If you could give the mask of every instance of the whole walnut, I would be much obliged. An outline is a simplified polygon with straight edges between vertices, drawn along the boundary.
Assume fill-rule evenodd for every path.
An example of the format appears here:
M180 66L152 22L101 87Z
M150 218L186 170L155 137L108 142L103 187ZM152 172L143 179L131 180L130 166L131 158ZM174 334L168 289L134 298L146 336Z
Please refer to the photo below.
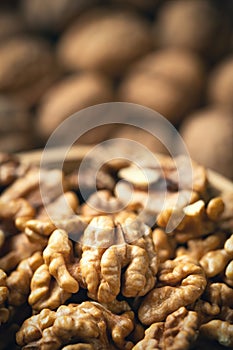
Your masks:
M17 36L19 37L14 37L0 44L0 64L1 68L0 75L0 91L11 95L25 104L33 104L42 93L51 83L57 77L58 69L51 50L47 42L41 39L27 36Z
M102 71L112 75L117 75L122 73L134 60L147 52L151 46L150 27L146 21L135 14L130 12L113 9L103 9L99 8L85 14L76 21L63 35L58 45L58 55L62 64L69 70L77 70L82 69Z
M208 87L208 97L210 101L216 104L223 106L228 106L233 109L233 56L226 59L218 64L211 73L209 78Z
M215 107L208 107L191 113L181 126L181 134L187 146L192 158L201 164L218 172L228 177L233 178L233 171L232 167L233 159L233 120L232 112Z
M203 64L197 56L187 51L174 49L163 49L149 54L134 64L128 75L123 80L119 88L119 100L141 104L151 108L157 111L174 123L179 122L187 111L194 107L199 102L203 87L204 73Z
M156 42L163 46L189 49L208 56L212 58L221 54L225 51L230 41L230 31L226 19L215 7L212 1L204 0L192 0L188 1L184 0L178 0L176 1L167 1L158 13L157 21L155 23L155 30L154 34Z
M21 10L26 22L30 28L36 30L44 32L56 32L61 31L64 27L74 16L79 15L83 11L87 9L91 5L97 3L97 0L80 0L76 1L70 0L45 0L42 2L39 0L21 0Z
M79 75L73 75L64 79L47 91L43 97L39 106L37 128L39 134L44 138L49 137L56 127L68 117L84 108L100 103L108 102L113 99L113 95L111 82L105 77L99 74L93 73L83 73ZM92 134L89 142L95 142L96 136L101 138L101 134ZM85 138L84 142L88 142L88 138Z

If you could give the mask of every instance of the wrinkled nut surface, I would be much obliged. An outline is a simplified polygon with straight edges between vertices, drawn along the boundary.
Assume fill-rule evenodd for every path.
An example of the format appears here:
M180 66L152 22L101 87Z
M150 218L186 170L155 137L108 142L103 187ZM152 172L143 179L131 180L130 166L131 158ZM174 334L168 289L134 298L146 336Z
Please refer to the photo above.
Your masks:
M134 344L124 339L130 334L133 329L133 312L127 312L120 315L114 315L100 304L92 302L84 302L79 305L73 304L60 306L56 312L51 311L47 309L42 310L40 314L33 316L24 322L16 337L17 343L21 346L35 346L39 348L45 347L52 350L60 349L62 345L68 345L72 339L72 343L81 339L86 344L92 345L94 349L109 349L115 344L116 348L121 349L131 349Z
M166 209L159 214L157 221L158 225L163 228L167 226L172 215L173 214L174 227L177 227L173 232L177 241L181 243L187 242L188 240L209 234L216 230L217 226L216 222L220 217L224 210L224 206L223 202L221 198L213 198L208 204L206 209L204 200L199 200L179 210L170 208ZM182 215L183 217L181 221L178 225L179 226L175 225L175 221L178 215Z
M162 229L156 228L152 233L152 237L155 248L156 247L158 254L160 262L163 262L167 260L171 259L175 257L176 246L176 242L174 238L175 237L170 236L163 231Z
M216 340L221 344L225 346L232 347L233 345L233 324L230 323L225 321L219 320L212 320L207 323L203 325L200 328L200 334L208 338Z
M84 184L90 193L89 202L78 199L81 182L74 184L72 178L57 170L42 170L41 184L46 195L47 209L43 203L38 180L39 169L23 165L0 153L0 170L4 169L0 207L0 327L0 348L13 349L17 330L17 342L22 349L105 350L127 349L170 350L209 348L213 341L219 349L222 345L232 348L233 300L233 236L231 232L232 218L232 193L222 194L208 183L205 169L193 162L193 190L187 180L187 160L181 157L175 160L181 166L182 182L179 181L174 159L158 157L165 178L168 195L163 212L159 215L157 223L150 224L151 214L156 219L162 200L162 191L155 188L161 181L160 170L143 159L146 177L141 176L129 162L112 162L101 168L102 174L98 181L97 192L93 191L91 173L85 175ZM172 232L167 233L165 228L173 210L184 217ZM154 192L148 208L145 207L147 186L147 181ZM135 191L129 204L125 202L130 187ZM64 197L60 196L57 185L61 180L64 188ZM121 193L117 195L118 180Z
M5 252L5 253L0 259L0 268L7 272L10 271L16 267L20 261L29 257L34 253L37 251L42 251L44 247L44 242L39 242L33 243L29 241L27 237L24 233L20 233L11 237L6 240L2 248Z
M155 283L155 277L158 267L158 262L157 255L154 249L153 243L147 227L134 216L130 217L130 213L121 214L115 218L115 222L109 217L105 216L94 218L90 223L84 233L84 240L83 253L80 262L81 273L87 285L88 293L90 297L101 302L112 302L121 291L124 296L129 297L133 297L145 295L148 291L152 289ZM141 238L134 236L140 231ZM127 236L129 241L131 244L127 244ZM122 274L122 269L126 270Z
M206 286L206 278L203 270L195 261L185 255L172 260L168 260L161 264L158 273L158 285L151 291L147 295L143 300L139 308L138 315L141 322L146 325L150 325L155 322L159 322L164 321L167 316L181 307L192 303L200 297Z
M48 244L43 253L44 260L48 267L51 274L56 280L60 288L61 288L70 293L76 293L79 289L79 285L77 281L70 275L67 265L71 265L74 261L72 244L68 237L67 233L63 230L56 229L51 235L49 239Z
M207 253L201 258L200 263L208 277L213 277L217 275L225 270L226 277L233 280L232 262L233 260L233 233L225 242L224 247L225 248L221 249L212 250Z
M30 257L21 261L17 267L17 269L10 274L7 279L7 286L9 290L8 302L11 305L19 306L26 302L30 291L30 285L31 279L35 271L39 266L43 264L43 260L41 252L36 252Z
M1 169L0 174L0 185L3 186L9 185L19 176L26 170L26 167L21 165L16 157L0 152L0 165ZM1 99L0 98L0 103L3 104L3 110L3 114L8 113L9 113L8 109L4 106L4 103L8 105L8 101L5 102L5 98ZM7 109L5 113L4 112L5 109Z
M182 246L177 249L176 252L178 256L183 255L188 255L197 260L198 261L207 253L210 251L223 248L226 238L226 234L223 232L216 232L218 233L211 234L205 238L201 239L192 239L187 242L187 248L186 248Z
M198 314L193 311L188 311L185 307L181 307L176 311L167 316L166 320L162 322L153 323L145 332L145 336L143 340L138 343L132 350L154 350L159 349L164 350L168 349L175 350L184 349L189 349L191 344L193 343L197 335L198 325Z
M110 191L106 190L100 190L90 196L85 204L82 205L81 212L83 215L88 216L104 215L106 213L113 214L118 212L123 208L123 204L119 198L113 196Z
M196 302L194 306L194 310L198 313L200 323L205 323L215 318L232 322L233 312L233 289L224 283L209 283L206 288L206 289L200 299Z
M1 325L1 324L7 322L7 321L9 317L9 313L8 309L4 306L4 304L8 297L9 292L6 281L7 277L6 273L1 269L0 270L0 327Z
M49 272L49 268L46 264L42 264L42 265L38 267L36 271L35 271L31 280L30 290L31 290L28 300L29 304L31 305L33 310L39 311L45 308L51 309L55 309L65 302L71 295L71 293L67 292L61 288L59 286L56 281Z

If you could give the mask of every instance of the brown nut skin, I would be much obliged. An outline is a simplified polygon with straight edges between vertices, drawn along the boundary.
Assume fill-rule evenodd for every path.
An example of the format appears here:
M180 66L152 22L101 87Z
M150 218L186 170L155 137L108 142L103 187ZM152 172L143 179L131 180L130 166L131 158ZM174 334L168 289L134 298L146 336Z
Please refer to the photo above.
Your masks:
M155 322L159 322L164 321L167 316L181 307L190 304L199 298L206 286L206 278L203 269L193 260L186 256L180 257L173 260L168 260L160 265L160 270L158 273L158 284L160 281L161 286L156 287L151 291L147 295L143 300L139 308L138 313L139 320L146 325L150 325Z
M210 251L223 248L224 243L226 239L226 234L222 232L216 232L218 233L211 234L205 238L203 239L190 239L187 243L187 248L180 246L176 251L177 256L183 255L188 255L192 257L194 259L198 261L207 253Z
M19 160L14 156L7 153L1 152L0 153L0 170L1 168L0 175L0 186L3 188L10 185L15 179L20 176L26 171L27 167L19 163Z
M85 349L103 349L101 350L116 349L129 350L133 348L133 343L124 339L131 333L134 327L133 320L134 317L133 312L126 312L121 315L115 315L98 303L86 301L79 305L75 304L65 305L60 306L56 312L52 312L46 309L42 310L40 314L33 316L25 321L16 336L17 343L21 346L35 346L39 348L45 348L51 350L61 349L61 346L70 344L77 342L89 344L93 346L84 348ZM38 332L38 324L40 329Z
M212 2L204 0L192 0L190 1L182 0L166 2L159 12L155 25L155 33L154 31L155 40L159 45L167 47L175 47L181 49L183 48L197 52L205 55L212 59L222 54L227 48L230 39L228 27L226 19L219 12Z
M9 292L6 281L7 280L7 276L5 272L1 269L0 270L0 325L8 321L9 315L9 311L4 305L4 304L8 297Z
M89 297L100 302L109 303L113 302L121 291L124 296L129 297L143 296L152 289L156 281L155 277L158 267L158 258L147 226L137 219L136 214L122 213L116 217L114 222L112 218L107 216L94 217L85 231L82 250L83 251L80 263L81 272L83 279L87 286ZM136 237L139 233L141 238ZM147 231L147 235L142 233Z
M56 281L49 272L49 267L45 264L43 264L37 268L32 277L30 287L30 294L28 298L28 302L31 306L33 310L38 311L48 308L52 310L55 309L65 302L72 294L59 287Z
M9 304L17 306L21 305L26 302L30 291L30 282L33 275L35 271L39 266L43 264L43 260L41 252L36 252L30 257L21 261L17 267L17 269L10 274L7 279L7 284L9 291L9 295L8 300Z
M201 324L205 323L215 318L217 318L226 321L232 322L233 316L233 289L228 286L224 283L214 283L208 282L206 289L200 299L197 300L193 308L197 313L198 311L200 325Z
M81 209L81 213L85 216L92 216L103 215L106 213L114 213L112 214L119 212L123 207L123 205L119 199L115 197L113 197L111 192L107 190L99 190L101 191L94 192L82 206Z
M229 108L233 109L233 103L232 99L233 93L233 57L230 56L219 63L213 70L210 74L208 83L207 92L208 98L211 103L225 107L229 105Z
M0 258L0 266L4 271L9 272L15 268L21 260L28 258L34 253L37 251L42 251L44 248L44 242L40 242L32 243L28 240L27 236L23 233L22 233L15 235L5 240L4 244L2 248L2 254L4 251L4 255Z
M22 0L20 6L21 4L21 10L26 23L33 30L44 32L49 32L54 33L59 32L64 29L67 24L71 20L92 5L92 6L98 1L94 0L83 0L79 1L61 0L57 0L56 2L48 0L44 1L43 6L40 0Z
M223 345L231 348L233 345L233 325L230 323L225 321L219 320L212 320L207 323L201 326L200 329L200 334L205 337L216 340L221 344Z
M47 140L47 139L57 126L64 120L80 110L87 107L100 103L109 102L113 100L113 94L111 81L103 75L89 72L90 73L82 73L78 75L72 75L69 77L62 80L48 90L41 99L38 110L37 119L38 117L37 124L38 134ZM92 132L89 137L89 143L94 143L97 138L101 139L101 135L99 136ZM106 136L107 129L105 128L99 129L100 133ZM82 140L84 143L88 143L88 135L86 140L83 136Z
M167 316L166 320L162 322L153 323L150 327L146 329L144 339L138 343L136 345L132 350L155 350L159 349L164 350L168 349L175 350L184 349L188 350L195 339L197 335L198 325L198 313L191 311L189 311L183 307L179 308L179 309Z
M232 150L233 128L233 122L232 113L225 109L214 107L209 107L195 112L188 116L181 127L181 134L187 146L192 158L204 166L212 169L232 179L233 179L232 165L233 159L233 152L228 150ZM208 137L206 137L206 130L208 130Z
M232 264L233 258L233 233L225 242L223 249L212 250L208 252L201 258L200 263L204 270L208 278L213 277L225 271L226 278L233 281L233 262Z
M166 208L160 212L157 219L157 223L160 227L165 228L168 224L170 219L174 221L170 221L174 225L173 234L177 242L182 243L187 242L191 239L197 238L209 234L213 232L218 228L217 223L217 218L219 219L224 209L224 204L220 196L215 198L211 199L207 206L203 200L199 200L180 209ZM176 218L177 214L181 218L180 222L176 225Z
M67 292L72 293L76 293L79 289L79 285L77 281L72 277L68 270L68 266L72 263L74 259L73 254L73 249L72 244L68 237L67 233L63 230L57 228L51 235L49 239L48 244L43 252L43 256L44 260L48 267L51 274L56 280L60 288L64 289Z
M99 8L85 14L64 33L58 45L58 55L62 64L69 69L74 70L97 70L112 75L116 75L120 74L136 59L147 52L150 49L151 43L148 23L136 14L116 9L103 9Z
M118 98L123 101L141 104L153 109L169 119L172 123L176 123L180 122L187 112L191 110L199 103L203 88L204 78L204 67L202 61L195 55L186 50L180 50L179 49L164 49L152 52L138 61L133 65L126 76L121 83L118 90Z
M164 262L173 258L174 258L176 249L176 242L174 238L166 233L165 232L164 230L157 228L152 232L152 239L156 250L157 250L160 262Z
M32 219L35 215L35 211L33 207L23 198L19 198L7 201L0 199L0 224L1 238L1 242L0 246L3 246L3 241L4 243L5 238L15 235L18 231L18 227L17 225L18 221L23 222ZM6 250L5 253L6 255Z

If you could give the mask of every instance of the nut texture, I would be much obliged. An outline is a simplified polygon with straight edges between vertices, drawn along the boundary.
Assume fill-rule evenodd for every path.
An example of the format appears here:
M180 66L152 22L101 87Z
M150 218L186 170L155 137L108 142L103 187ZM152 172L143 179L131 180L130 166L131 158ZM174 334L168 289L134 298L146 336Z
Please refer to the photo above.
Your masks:
M133 312L127 312L119 316L113 314L98 303L90 302L85 302L79 305L71 304L67 306L61 305L56 312L50 311L47 309L42 310L40 314L33 316L24 323L17 335L17 342L20 346L31 345L41 348L45 347L49 350L53 350L60 349L62 345L68 345L72 340L72 343L81 339L86 344L92 345L92 347L87 347L84 349L111 349L114 344L119 349L131 349L133 344L125 339L133 329ZM42 333L37 329L39 324Z
M190 311L182 307L176 311L167 316L166 320L162 322L153 323L145 332L145 336L143 340L138 343L132 350L155 350L159 349L163 350L168 349L174 350L185 349L189 349L191 345L194 341L197 335L198 323L198 316L196 312Z
M139 308L138 315L140 320L143 324L150 325L153 323L164 321L167 316L181 307L190 304L200 297L204 290L206 285L206 278L203 270L196 262L185 256L181 256L173 260L168 260L161 264L158 274L158 282L161 286L156 287L150 292L147 295L142 302Z

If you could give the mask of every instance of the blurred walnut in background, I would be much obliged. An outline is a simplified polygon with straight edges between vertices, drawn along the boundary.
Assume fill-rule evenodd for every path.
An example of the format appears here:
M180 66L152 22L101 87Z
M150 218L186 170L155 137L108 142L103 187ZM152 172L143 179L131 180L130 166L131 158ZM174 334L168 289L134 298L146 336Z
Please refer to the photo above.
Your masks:
M118 75L123 73L127 67L137 58L148 52L151 46L151 38L148 24L146 20L133 13L127 11L123 11L116 9L100 8L89 12L75 22L62 36L58 46L58 55L61 63L69 70L77 70L81 69L88 70L97 70L112 75Z
M19 100L22 105L29 106L34 105L37 100L40 96L45 88L47 88L54 81L57 73L56 65L52 51L47 42L40 38L36 38L22 35L10 38L8 41L4 41L0 46L0 65L1 69L0 74L0 91L8 94Z
M221 12L213 5L214 1L202 0L177 0L173 1L166 1L160 12L159 10L157 21L155 21L154 29L155 41L159 41L162 46L169 47L183 48L191 50L209 57L211 60L225 52L230 42L230 31L225 17L221 16Z
M192 158L202 164L206 164L206 166L233 179L232 167L233 161L233 121L232 112L223 108L215 107L209 107L194 112L189 116L187 118L183 124L181 130L181 135L186 143Z
M7 110L0 97L0 120L2 124L0 145L2 150L13 151L43 147L47 139L58 125L68 117L84 108L100 103L119 101L135 103L151 108L164 116L183 134L191 155L205 165L233 178L232 159L232 144L228 121L225 123L225 114L229 115L226 120L233 119L233 67L232 63L233 47L233 11L232 0L53 0L2 0L0 4L0 94L7 103ZM144 131L123 125L113 126L108 125L91 131L80 138L79 143L96 143L112 137L122 137L136 140L155 152L167 152L166 147ZM224 110L216 120L206 116L207 111Z
M133 65L129 73L123 81L119 89L119 100L141 104L149 107L159 112L174 124L176 124L184 117L186 112L190 110L198 104L202 91L204 80L204 68L200 59L188 51L173 49L166 49L152 52Z
M54 86L43 96L38 109L38 119L37 128L38 132L45 141L55 129L61 123L68 117L77 112L87 107L100 103L109 102L113 100L113 88L110 80L106 77L97 73L87 73L72 75L61 80ZM83 138L83 143L90 143L99 142L106 134L106 127L105 130L101 135L93 133L91 139L87 142L87 139Z
M43 0L45 1L37 0L24 0L20 1L22 14L24 18L30 29L37 31L46 32L60 32L73 18L81 13L89 7L93 5L99 1L97 0L80 0L76 1L68 0Z
M224 61L217 65L215 69L211 72L208 84L208 89L207 91L210 102L215 103L221 106L229 107L233 109L233 56L227 57Z

